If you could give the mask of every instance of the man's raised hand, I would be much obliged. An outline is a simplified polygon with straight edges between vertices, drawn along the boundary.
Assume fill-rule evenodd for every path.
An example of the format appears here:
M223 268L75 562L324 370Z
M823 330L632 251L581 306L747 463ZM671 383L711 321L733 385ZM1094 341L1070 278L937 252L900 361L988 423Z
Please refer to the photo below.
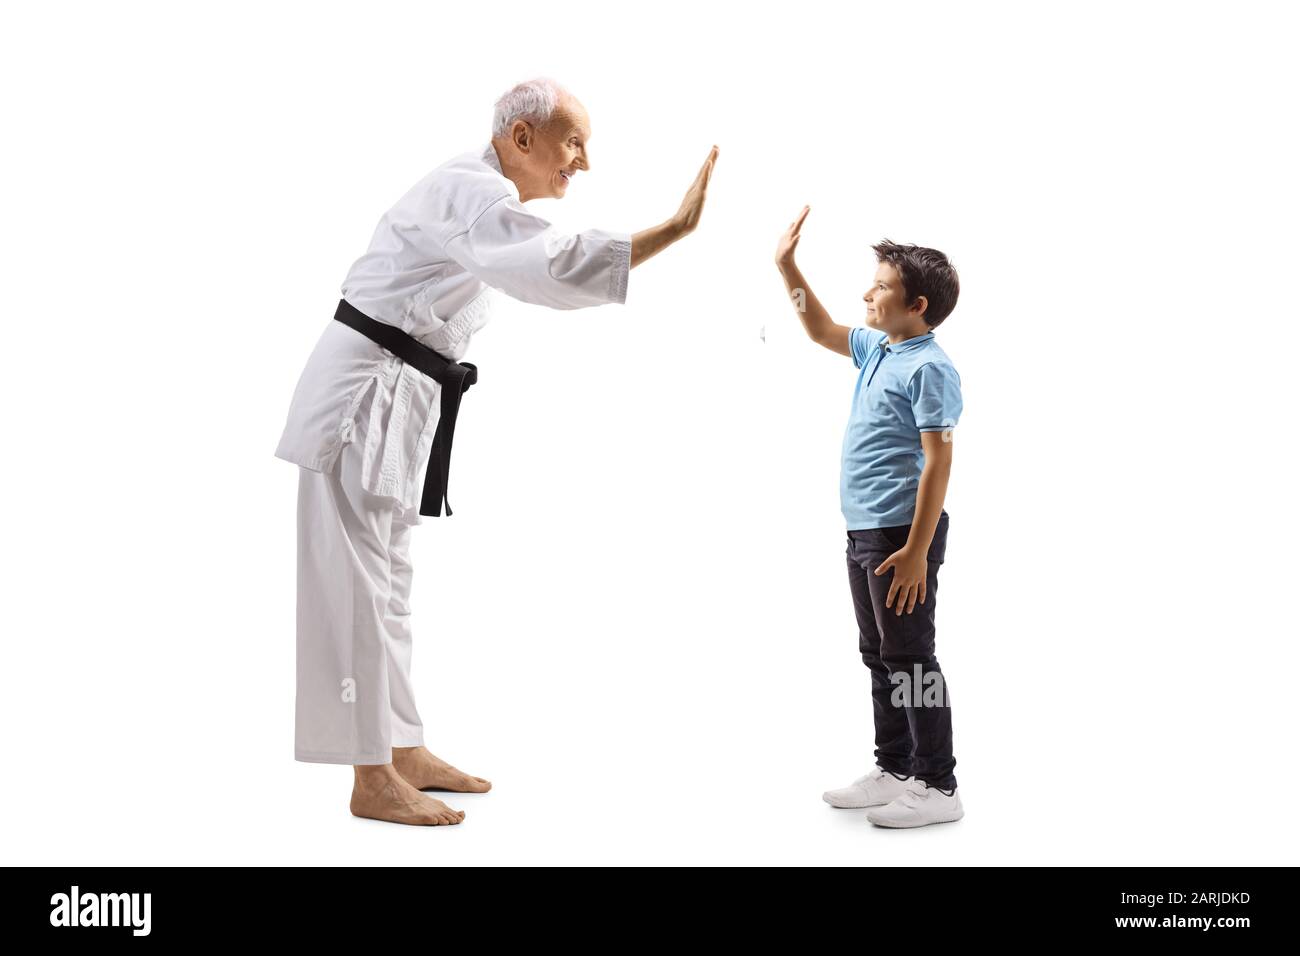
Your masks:
M688 190L674 219L678 224L683 235L692 232L698 224L706 197L708 185L718 153L718 147L714 145L691 186Z

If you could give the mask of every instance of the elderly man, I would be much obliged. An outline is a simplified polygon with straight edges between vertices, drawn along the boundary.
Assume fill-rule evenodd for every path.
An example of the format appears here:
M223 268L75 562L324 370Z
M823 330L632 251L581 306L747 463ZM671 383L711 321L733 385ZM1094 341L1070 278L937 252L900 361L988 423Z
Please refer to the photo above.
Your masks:
M328 322L298 381L276 456L299 465L298 507L296 760L354 765L351 812L358 816L417 825L459 824L465 815L420 791L430 789L484 793L491 783L456 769L427 751L410 676L412 640L409 601L412 578L410 534L423 515L439 515L446 496L451 437L461 393L476 380L475 366L460 362L472 336L488 319L492 287L529 303L565 310L625 301L629 270L696 229L718 148L713 147L675 216L635 235L595 229L566 235L522 205L533 198L563 198L574 175L589 168L590 121L580 102L549 79L519 84L497 101L491 142L442 164L408 191L380 220L367 250L347 274L335 320ZM426 460L428 466L417 511L417 493Z

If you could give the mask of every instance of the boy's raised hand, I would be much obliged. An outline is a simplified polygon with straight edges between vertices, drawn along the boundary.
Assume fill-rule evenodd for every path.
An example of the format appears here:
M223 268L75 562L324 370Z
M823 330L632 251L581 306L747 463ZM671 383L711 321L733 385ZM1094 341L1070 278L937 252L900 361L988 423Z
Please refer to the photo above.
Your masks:
M784 265L793 261L795 249L799 240L801 227L811 207L805 205L802 211L779 240L775 258L777 265Z
M914 552L905 547L890 555L875 570L876 576L881 576L893 567L894 573L885 603L887 608L894 607L897 614L911 613L918 602L924 604L926 593L926 582L928 566L927 557L924 551Z

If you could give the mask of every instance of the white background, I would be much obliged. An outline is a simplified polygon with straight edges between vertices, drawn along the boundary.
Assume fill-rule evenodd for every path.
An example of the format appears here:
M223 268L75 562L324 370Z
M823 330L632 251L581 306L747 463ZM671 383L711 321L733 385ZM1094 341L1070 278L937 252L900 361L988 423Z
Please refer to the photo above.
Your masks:
M6 102L3 188L5 516L2 839L6 863L424 863L1237 864L1297 862L1292 394L1296 351L1295 25L1283 4L533 4L372 4L42 4L5 12L0 51ZM626 305L565 314L504 300L467 355L483 371L462 412L451 484L454 518L426 518L415 539L415 677L431 750L495 784L491 794L446 798L468 814L461 827L419 830L349 816L350 769L293 761L295 467L272 457L296 379L380 213L430 168L487 140L492 101L514 81L550 74L578 93L593 119L592 171L538 210L565 227L640 230L668 218L713 143L721 151L700 230L632 273ZM849 599L837 492L839 448L856 371L803 337L771 258L779 234L810 203L799 262L837 321L857 325L880 237L944 249L961 271L962 299L938 336L962 375L966 410L956 436L948 559L940 578L938 654L951 689L963 822L888 832L820 800L871 766L870 702Z

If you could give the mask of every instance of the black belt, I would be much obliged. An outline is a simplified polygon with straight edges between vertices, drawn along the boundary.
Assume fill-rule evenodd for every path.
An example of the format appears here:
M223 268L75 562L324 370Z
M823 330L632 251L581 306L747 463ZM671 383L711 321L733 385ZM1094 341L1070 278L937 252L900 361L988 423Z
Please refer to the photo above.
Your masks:
M439 516L445 501L447 516L453 515L446 497L450 458L455 425L462 394L477 381L477 367L470 363L458 363L448 359L396 327L371 319L342 298L334 317L396 355L405 362L442 385L440 418L431 446L420 510L420 515Z

